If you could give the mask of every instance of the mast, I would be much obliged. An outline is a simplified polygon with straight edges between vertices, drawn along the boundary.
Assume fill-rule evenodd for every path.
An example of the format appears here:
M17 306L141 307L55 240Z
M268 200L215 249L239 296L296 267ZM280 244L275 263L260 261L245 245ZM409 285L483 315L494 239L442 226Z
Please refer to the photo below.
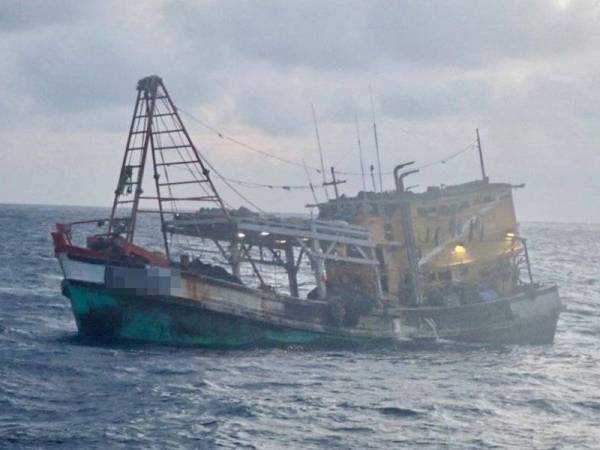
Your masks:
M361 172L361 179L362 183L363 191L367 191L366 190L365 172L363 159L363 154L360 135L358 117L356 113L355 114L355 121L357 137L358 146L359 152L359 156Z
M490 180L489 179L486 174L483 156L480 138L479 130L477 127L476 129L477 145L478 149L480 165L482 177L483 181L487 182Z
M107 235L124 233L127 242L133 244L138 214L144 212L158 212L160 216L165 252L169 258L169 247L165 216L177 214L179 210L178 203L210 202L223 216L230 220L229 214L211 179L210 174L189 135L167 90L160 77L154 75L139 80L137 87L138 93L116 190ZM156 196L143 196L143 182L148 150L152 155L153 176ZM128 212L128 222L125 230L116 227L119 209L123 212ZM139 203L146 200L156 201L157 211L142 210ZM202 190L202 195L188 191L198 189Z
M335 198L338 199L339 197L338 185L346 183L346 180L337 180L336 177L335 173L335 169L332 165L330 168L332 179L332 181L324 183L324 186L328 186L332 185L334 188Z
M374 142L375 142L376 154L378 168L378 172L379 184L380 192L383 192L382 172L381 167L380 150L379 150L377 129L375 117L375 112L373 96L371 86L369 86L369 91L370 95L371 105L373 124Z
M309 185L310 190L312 194L315 205L316 204L320 203L319 202L315 192L314 186L311 179L305 160L303 158L303 166Z
M373 192L377 192L376 184L374 174L374 166L372 163L370 166L370 175L373 187Z
M317 143L320 159L320 163L322 178L322 182L324 189L326 197L329 201L329 196L326 183L326 178L324 161L319 132L318 127L317 119L315 109L313 104L311 102L311 108L312 114L315 130Z

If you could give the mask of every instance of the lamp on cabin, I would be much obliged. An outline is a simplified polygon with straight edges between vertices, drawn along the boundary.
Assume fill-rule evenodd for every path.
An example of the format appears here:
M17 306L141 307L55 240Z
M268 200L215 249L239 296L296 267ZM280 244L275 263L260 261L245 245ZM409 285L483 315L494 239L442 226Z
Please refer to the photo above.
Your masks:
M455 256L457 256L461 257L465 255L467 251L466 248L463 243L459 242L455 245L453 252Z

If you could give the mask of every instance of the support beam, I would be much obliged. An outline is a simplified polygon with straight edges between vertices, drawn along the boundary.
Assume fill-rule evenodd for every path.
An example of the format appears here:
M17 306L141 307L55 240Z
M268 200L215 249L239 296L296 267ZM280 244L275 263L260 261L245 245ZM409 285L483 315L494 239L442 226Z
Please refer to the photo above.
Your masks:
M286 267L290 292L290 295L294 297L298 297L299 295L297 277L297 269L294 260L294 254L293 247L288 244L285 249Z

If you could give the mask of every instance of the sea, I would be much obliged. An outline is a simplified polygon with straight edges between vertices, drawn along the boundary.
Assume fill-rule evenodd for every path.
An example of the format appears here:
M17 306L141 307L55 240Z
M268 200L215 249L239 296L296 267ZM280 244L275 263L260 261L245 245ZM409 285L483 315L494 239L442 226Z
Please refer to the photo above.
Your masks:
M56 222L106 217L106 209L74 207L0 205L0 448L165 449L177 448L222 449L383 449L411 448L444 449L516 448L523 449L600 449L600 224L523 223L520 232L527 237L536 280L558 283L564 305L554 345L487 347L444 342L423 347L393 347L362 349L259 348L251 350L215 350L120 343L109 345L83 341L78 336L68 300L61 295L59 267L54 257L49 233Z

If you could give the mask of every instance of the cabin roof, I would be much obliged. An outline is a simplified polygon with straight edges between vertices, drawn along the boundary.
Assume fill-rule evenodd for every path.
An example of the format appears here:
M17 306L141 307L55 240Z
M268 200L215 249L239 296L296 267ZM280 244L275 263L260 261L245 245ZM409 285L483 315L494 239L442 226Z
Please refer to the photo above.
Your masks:
M301 246L300 241L315 240L355 245L373 248L375 244L368 229L364 227L349 224L342 221L326 221L309 219L297 217L285 217L270 215L249 214L245 215L233 215L229 218L217 215L212 211L200 211L196 213L181 214L165 224L169 233L179 234L222 241L230 241L234 239L244 240L247 244L277 248L285 248L290 245L295 246Z
M350 197L343 195L336 199L332 199L327 202L320 203L314 206L321 208L326 208L335 204L364 202L365 201L379 203L396 203L400 200L412 202L420 202L448 198L449 200L453 197L473 194L479 192L483 194L490 193L496 193L512 188L512 185L508 183L491 183L481 180L475 180L475 181L454 185L429 186L426 191L417 193L408 191L406 192L388 191L382 192L372 192L360 191L356 196Z

